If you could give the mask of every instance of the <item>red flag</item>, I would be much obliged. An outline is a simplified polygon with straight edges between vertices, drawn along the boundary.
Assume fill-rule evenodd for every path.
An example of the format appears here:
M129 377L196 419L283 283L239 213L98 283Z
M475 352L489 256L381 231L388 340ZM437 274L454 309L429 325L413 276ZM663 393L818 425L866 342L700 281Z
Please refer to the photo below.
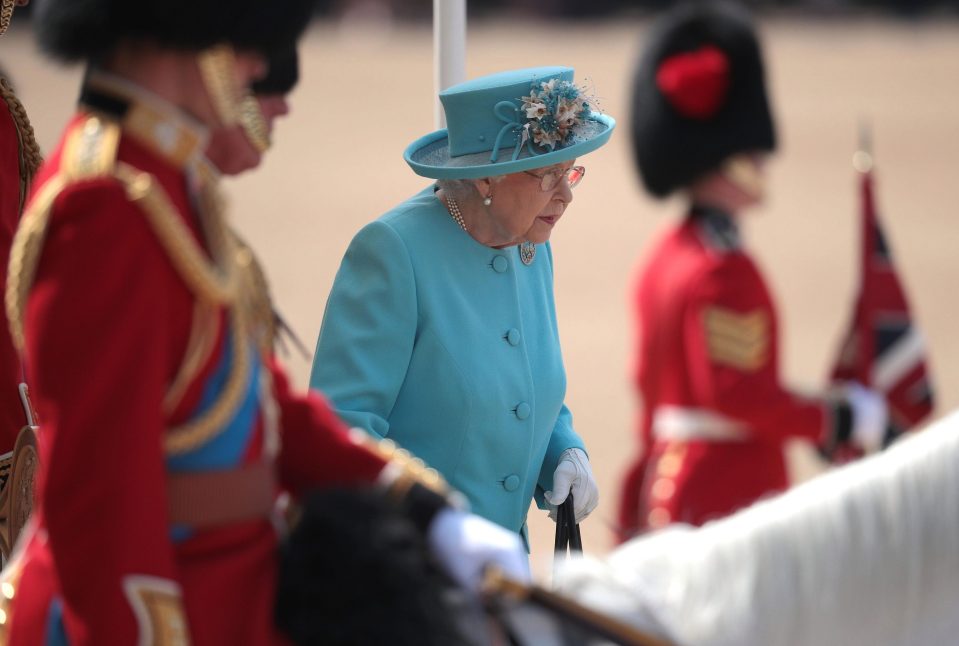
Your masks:
M893 435L900 433L916 425L933 411L933 397L927 366L924 339L911 317L904 290L895 268L891 252L881 229L875 207L871 168L861 173L862 231L861 282L852 322L832 374L832 380L837 382L855 380L884 394L888 403Z

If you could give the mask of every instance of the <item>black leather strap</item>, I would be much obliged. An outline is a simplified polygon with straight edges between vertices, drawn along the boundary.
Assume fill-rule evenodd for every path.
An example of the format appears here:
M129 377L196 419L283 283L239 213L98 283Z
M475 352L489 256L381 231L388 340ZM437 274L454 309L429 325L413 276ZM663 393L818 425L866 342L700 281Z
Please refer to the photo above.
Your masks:
M575 522L575 517L572 494L557 508L556 534L554 546L557 558L565 557L574 552L582 552L582 539L579 524Z

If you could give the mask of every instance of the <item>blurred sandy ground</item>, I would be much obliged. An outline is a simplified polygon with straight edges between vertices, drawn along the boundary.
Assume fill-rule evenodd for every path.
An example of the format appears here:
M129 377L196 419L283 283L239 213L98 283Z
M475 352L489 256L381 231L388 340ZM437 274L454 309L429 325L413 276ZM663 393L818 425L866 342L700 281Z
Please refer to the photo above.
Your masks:
M856 254L857 196L851 161L860 116L872 120L879 167L878 196L884 222L918 318L929 338L941 413L959 404L959 336L955 333L959 287L959 22L908 23L847 18L837 22L780 18L763 21L775 107L780 118L781 152L771 170L771 201L746 224L746 238L763 265L782 309L784 377L808 389L822 385L851 308ZM363 224L425 185L401 160L405 145L433 128L432 39L429 24L383 27L318 23L304 44L303 82L293 98L294 114L277 127L277 146L260 172L230 182L234 221L261 254L282 312L312 350L330 285L350 236ZM676 216L677 203L654 203L642 193L635 178L626 129L628 77L647 21L631 19L578 25L503 21L471 23L468 38L468 75L473 76L509 68L549 64L571 65L596 91L606 112L620 119L620 128L607 147L582 159L589 172L553 239L556 268L556 298L568 375L568 401L587 444L602 492L601 507L583 527L586 546L596 552L610 548L620 474L636 449L634 421L637 405L630 386L633 342L629 295L634 268L658 229ZM0 42L0 59L14 76L45 151L53 145L74 101L80 72L41 61L22 26ZM531 514L534 569L548 574L553 525L535 510ZM309 361L295 355L287 361L298 385L306 385ZM798 472L808 475L811 463L800 458Z

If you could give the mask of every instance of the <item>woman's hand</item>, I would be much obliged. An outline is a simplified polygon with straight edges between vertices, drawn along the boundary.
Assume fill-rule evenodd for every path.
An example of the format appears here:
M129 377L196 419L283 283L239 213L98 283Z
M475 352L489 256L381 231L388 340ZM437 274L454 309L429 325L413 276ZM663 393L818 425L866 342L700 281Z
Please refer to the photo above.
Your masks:
M553 490L545 492L544 497L551 508L548 516L556 521L556 507L563 503L572 492L573 498L575 518L577 523L582 522L598 505L598 488L587 456L580 448L570 448L561 454L558 465L553 475Z

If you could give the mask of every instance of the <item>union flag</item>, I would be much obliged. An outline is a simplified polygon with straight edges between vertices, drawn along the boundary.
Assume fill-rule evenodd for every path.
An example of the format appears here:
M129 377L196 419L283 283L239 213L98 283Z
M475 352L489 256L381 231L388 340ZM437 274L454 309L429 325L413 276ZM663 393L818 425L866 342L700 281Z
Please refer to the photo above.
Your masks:
M861 233L862 237L860 286L851 322L832 373L832 381L837 382L854 380L885 395L889 408L890 426L889 440L915 426L932 412L934 404L923 336L911 317L906 295L894 264L890 248L881 228L875 204L871 157L860 156Z

